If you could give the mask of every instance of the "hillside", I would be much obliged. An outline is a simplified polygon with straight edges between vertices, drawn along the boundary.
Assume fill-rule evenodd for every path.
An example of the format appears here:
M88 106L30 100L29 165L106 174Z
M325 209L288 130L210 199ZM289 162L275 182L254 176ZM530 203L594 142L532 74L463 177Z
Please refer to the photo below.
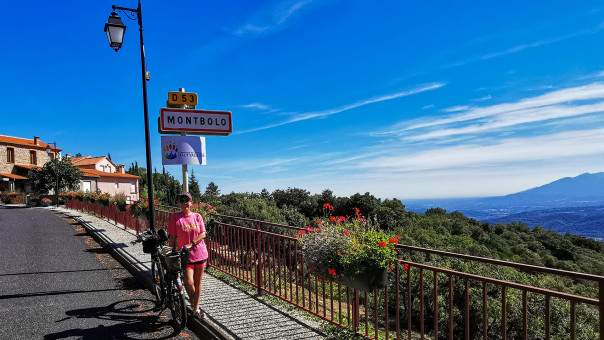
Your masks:
M558 208L523 212L487 220L491 223L506 223L521 222L532 228L539 225L546 229L552 230L563 234L568 232L604 241L604 206L596 206L594 207L576 207Z

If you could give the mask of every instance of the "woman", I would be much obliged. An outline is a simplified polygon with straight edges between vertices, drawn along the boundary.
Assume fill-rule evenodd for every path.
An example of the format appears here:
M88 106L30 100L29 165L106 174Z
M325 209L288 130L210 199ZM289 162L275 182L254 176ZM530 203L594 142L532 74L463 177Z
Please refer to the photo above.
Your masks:
M192 205L192 196L187 192L179 194L178 202L180 211L171 215L167 230L170 235L169 245L172 247L176 246L181 249L186 246L190 251L188 264L185 271L184 280L186 290L191 302L191 307L199 317L205 318L205 313L201 313L199 307L199 301L201 293L202 279L208 256L207 248L205 243L206 231L201 215L191 211Z

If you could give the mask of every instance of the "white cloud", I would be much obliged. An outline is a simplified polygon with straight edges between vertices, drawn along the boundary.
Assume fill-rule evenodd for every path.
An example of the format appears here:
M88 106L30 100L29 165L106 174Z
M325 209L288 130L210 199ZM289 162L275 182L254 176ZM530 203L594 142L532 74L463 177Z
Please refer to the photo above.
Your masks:
M432 150L409 154L375 158L360 162L356 166L363 169L372 169L377 172L397 170L397 172L434 170L466 167L487 166L557 159L568 157L600 155L604 153L604 129L595 129L593 130L581 130L536 137L518 138L504 140L496 144L484 146L480 145L463 145Z
M390 133L413 130L428 127L463 122L471 120L523 110L535 109L540 107L582 100L599 99L604 98L604 84L598 83L588 85L564 89L551 92L540 96L529 98L513 103L508 103L479 108L474 108L464 113L444 118L439 118L426 122L414 124L404 123L405 126L399 124L388 133Z
M466 105L458 105L460 106L456 106L444 109L443 111L448 112L454 112L465 111L469 109L470 109L470 107Z
M241 105L241 107L260 110L266 111L267 110L272 110L272 108L268 105L267 105L260 103L253 103L249 104Z
M539 122L549 120L576 116L595 113L604 112L604 102L600 102L592 105L570 106L548 106L514 111L500 114L487 121L461 128L441 129L423 134L406 137L409 140L425 140L446 137L454 135L481 133L494 130L521 124Z
M311 0L301 0L303 1L287 2L276 7L268 9L256 14L256 17L233 32L235 35L240 36L259 35L276 29L286 23L292 16L298 12L305 6L312 2Z
M371 104L391 100L416 94L437 89L446 85L446 83L433 83L435 84L424 85L411 90L403 91L396 93L372 98L336 108L320 111L307 112L293 115L293 117L287 120L270 124L260 127L237 132L240 134L263 130L280 126L300 121L316 118L321 118L325 117Z

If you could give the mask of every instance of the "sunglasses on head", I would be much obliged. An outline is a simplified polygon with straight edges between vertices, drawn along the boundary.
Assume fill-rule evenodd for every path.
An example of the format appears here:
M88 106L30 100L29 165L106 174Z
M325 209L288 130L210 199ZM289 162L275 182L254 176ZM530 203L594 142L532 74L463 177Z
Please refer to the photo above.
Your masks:
M190 200L187 198L182 198L178 200L180 201L178 202L182 203L186 203Z

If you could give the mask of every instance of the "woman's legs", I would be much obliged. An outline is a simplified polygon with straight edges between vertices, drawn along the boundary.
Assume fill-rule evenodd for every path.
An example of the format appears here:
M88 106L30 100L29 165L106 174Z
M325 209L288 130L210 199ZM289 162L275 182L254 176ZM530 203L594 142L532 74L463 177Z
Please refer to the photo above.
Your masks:
M194 280L194 269L192 270L188 268L185 270L184 281L185 288L188 296L189 296L191 306L192 308L195 303L194 302L195 289ZM192 267L190 264L188 267Z
M205 267L205 262L203 265L195 266L193 273L193 279L194 287L193 294L191 297L191 307L195 312L199 307L199 302L201 294L202 282L203 275Z

